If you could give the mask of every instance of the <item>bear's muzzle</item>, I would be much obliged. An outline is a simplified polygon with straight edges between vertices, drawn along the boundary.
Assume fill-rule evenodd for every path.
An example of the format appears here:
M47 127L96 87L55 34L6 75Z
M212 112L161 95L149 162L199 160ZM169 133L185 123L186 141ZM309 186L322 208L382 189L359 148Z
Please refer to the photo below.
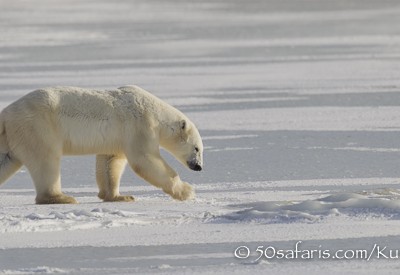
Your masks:
M201 171L202 169L202 167L198 162L194 161L192 162L187 162L188 167L192 170L197 171Z

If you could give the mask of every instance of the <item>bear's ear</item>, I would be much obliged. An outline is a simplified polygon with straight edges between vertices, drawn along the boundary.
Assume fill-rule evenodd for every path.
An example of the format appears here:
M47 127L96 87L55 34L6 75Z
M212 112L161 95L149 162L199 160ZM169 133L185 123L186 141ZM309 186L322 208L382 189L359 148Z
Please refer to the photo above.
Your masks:
M185 120L181 120L180 123L180 128L181 130L185 130L186 128L186 121Z

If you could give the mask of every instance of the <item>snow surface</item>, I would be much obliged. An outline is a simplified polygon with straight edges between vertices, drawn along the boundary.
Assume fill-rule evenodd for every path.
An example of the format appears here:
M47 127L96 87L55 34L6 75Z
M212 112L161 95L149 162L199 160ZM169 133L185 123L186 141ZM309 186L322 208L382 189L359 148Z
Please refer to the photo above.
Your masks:
M99 88L113 88L128 84L139 85L181 109L198 125L205 144L205 169L200 173L188 171L166 153L162 153L184 180L193 184L198 195L194 201L176 202L160 191L139 179L128 168L122 179L121 193L135 195L135 203L103 203L97 198L93 156L65 157L62 164L63 191L79 200L79 205L34 205L35 192L28 173L24 168L0 188L0 274L143 274L147 273L170 274L276 274L398 274L400 259L387 259L376 251L385 247L384 254L395 256L400 248L400 4L397 0L300 0L208 1L107 1L103 0L27 1L0 0L0 109L35 88L56 85L68 85ZM272 247L285 252L295 249L296 243L305 251L317 250L313 258L282 259L270 258ZM323 250L347 252L347 257L357 250L367 250L371 259L319 258ZM238 259L242 254L247 246L251 254L245 259ZM268 253L257 260L261 245Z

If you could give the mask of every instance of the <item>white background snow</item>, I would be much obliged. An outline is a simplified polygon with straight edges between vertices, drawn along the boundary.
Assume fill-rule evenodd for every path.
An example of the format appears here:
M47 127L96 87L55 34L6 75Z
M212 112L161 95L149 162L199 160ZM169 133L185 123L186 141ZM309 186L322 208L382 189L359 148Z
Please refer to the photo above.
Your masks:
M24 1L0 0L0 109L35 88L57 85L67 85L102 88L113 88L128 84L139 85L179 108L197 124L204 139L205 169L200 174L187 170L166 153L165 157L182 177L196 187L197 199L187 202L177 202L141 180L127 169L122 180L122 193L135 195L136 203L104 203L97 199L93 156L63 158L62 183L64 191L80 200L79 205L35 205L33 185L25 168L0 188L0 273L9 274L53 273L100 274L164 273L245 274L263 273L310 274L398 274L400 260L371 257L370 261L363 259L268 259L264 257L257 261L257 246L291 250L299 240L303 250L373 250L374 244L394 251L400 249L400 3L395 0L324 0L184 1L178 0L158 1L52 0ZM236 259L233 252L240 246L247 246L252 252L247 259Z

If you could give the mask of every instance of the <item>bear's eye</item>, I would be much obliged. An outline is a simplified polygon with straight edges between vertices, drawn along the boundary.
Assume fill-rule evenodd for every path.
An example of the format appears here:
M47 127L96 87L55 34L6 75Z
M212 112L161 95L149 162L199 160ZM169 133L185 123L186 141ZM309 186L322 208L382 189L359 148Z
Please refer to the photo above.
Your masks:
M199 152L199 148L197 146L194 148L195 152Z

